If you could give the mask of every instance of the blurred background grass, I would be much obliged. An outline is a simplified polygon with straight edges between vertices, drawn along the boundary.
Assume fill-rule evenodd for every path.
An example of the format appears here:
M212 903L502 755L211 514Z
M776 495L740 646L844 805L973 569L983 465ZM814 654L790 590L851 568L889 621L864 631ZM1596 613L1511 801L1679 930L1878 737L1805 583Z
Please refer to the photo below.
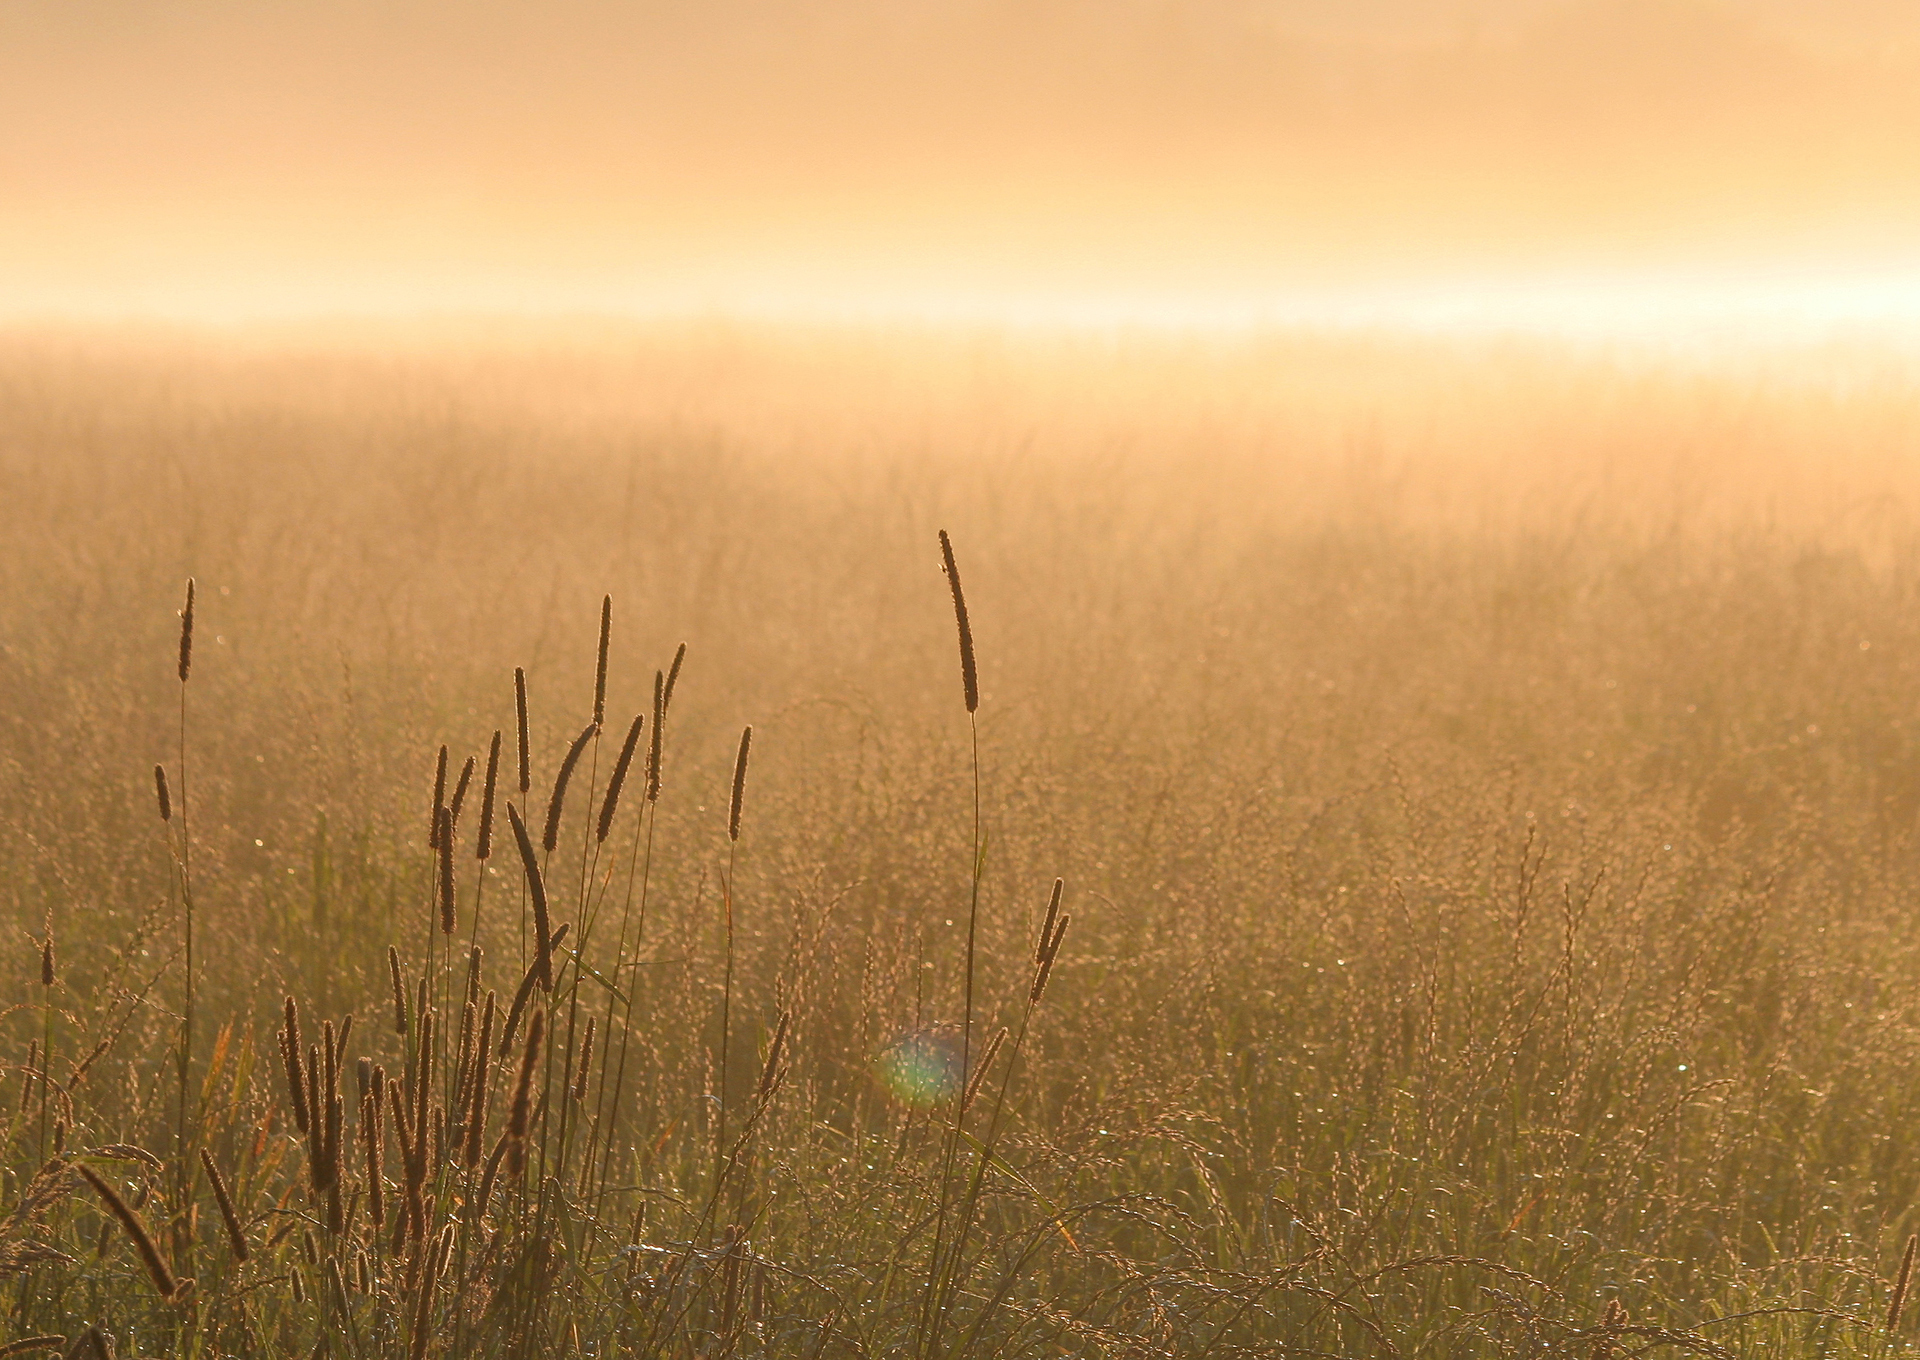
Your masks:
M774 1172L759 1249L822 1281L885 1257L916 1183L880 1155L916 1117L874 1074L890 1043L955 1015L966 894L968 751L936 530L954 533L980 646L986 830L985 994L1011 1019L1049 880L1064 875L1075 924L1027 1059L984 1272L1009 1271L1024 1319L987 1328L980 1353L1255 1353L1260 1346L1445 1355L1568 1353L1617 1296L1635 1321L1752 1354L1881 1354L1887 1280L1914 1219L1917 956L1910 928L1920 802L1911 358L1867 343L1715 356L1383 336L1081 337L985 330L790 330L711 325L10 334L0 357L0 910L17 964L5 999L32 1005L43 925L60 941L72 1049L132 1011L82 1120L93 1143L154 1141L166 987L135 1004L129 980L172 965L150 766L171 760L179 583L200 582L190 770L206 1015L270 1022L284 992L366 1017L384 1006L384 948L424 932L433 754L446 741L457 760L512 724L512 667L529 671L537 798L590 708L599 595L614 597L609 727L650 705L652 675L687 641L661 805L656 917L635 1011L648 1064L634 1121L644 1182L684 1189L703 1162L690 1105L708 1079L728 777L739 725L757 730L739 874L741 1072L776 1007L795 1011L794 1087L765 1136ZM884 1346L898 1318L841 1304L827 1354ZM1047 1214L1094 1203L1035 1257L1014 1250ZM482 932L512 960L510 889ZM797 1291L794 1327L835 1310ZM815 1336L767 1326L768 1354ZM1755 1306L1818 1310L1710 1321ZM14 1014L21 1049L42 1020Z

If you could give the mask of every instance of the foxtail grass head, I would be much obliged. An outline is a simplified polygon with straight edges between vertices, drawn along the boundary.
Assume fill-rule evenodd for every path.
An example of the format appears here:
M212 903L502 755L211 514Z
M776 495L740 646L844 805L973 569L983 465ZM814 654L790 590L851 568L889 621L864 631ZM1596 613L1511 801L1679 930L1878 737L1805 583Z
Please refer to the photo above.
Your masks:
M177 671L179 682L184 684L188 681L191 667L195 611L195 580L188 577L184 605L180 612L181 628L179 637Z
M518 789L523 796L531 789L531 769L530 728L526 676L524 668L516 667L514 671L517 739L518 747Z
M593 711L593 720L596 725L604 724L611 618L611 595L605 595L602 603L597 653Z
M939 533L944 572L949 582L957 625L964 698L967 710L971 714L978 710L979 694L974 645L964 593L948 531L943 529Z
M596 841L604 842L611 830L620 799L645 722L645 714L634 716L625 738L604 796L596 831Z
M743 730L738 748L733 778L728 819L728 836L730 842L737 842L739 838L745 784L753 732L752 726L748 725Z
M484 862L490 858L499 760L503 734L497 729L493 735L490 747L487 767L483 782L479 826L477 832L475 858Z

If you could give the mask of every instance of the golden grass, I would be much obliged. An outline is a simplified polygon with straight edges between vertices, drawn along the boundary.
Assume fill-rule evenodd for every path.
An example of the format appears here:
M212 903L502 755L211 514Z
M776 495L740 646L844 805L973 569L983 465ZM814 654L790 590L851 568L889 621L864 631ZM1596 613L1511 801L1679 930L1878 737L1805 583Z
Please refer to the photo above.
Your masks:
M1332 339L1175 343L634 333L587 352L305 352L18 339L0 345L0 789L0 901L18 944L0 1159L17 1188L51 1158L164 1149L124 1206L191 1293L167 1303L64 1194L0 1229L23 1263L1 1304L13 1333L287 1355L328 1344L380 1354L1196 1355L1886 1354L1910 1283L1920 962L1909 911L1920 847L1915 404L1898 354L1802 353L1799 367ZM418 826L435 757L492 739L477 819L459 817L478 757L433 793L432 849ZM606 708L650 715L643 796L619 800L646 723L602 769L593 738ZM502 741L521 748L514 856L489 856ZM193 706L182 751L172 611L193 577ZM538 840L521 816L536 768L554 787ZM184 1018L186 903L194 909L193 1033Z

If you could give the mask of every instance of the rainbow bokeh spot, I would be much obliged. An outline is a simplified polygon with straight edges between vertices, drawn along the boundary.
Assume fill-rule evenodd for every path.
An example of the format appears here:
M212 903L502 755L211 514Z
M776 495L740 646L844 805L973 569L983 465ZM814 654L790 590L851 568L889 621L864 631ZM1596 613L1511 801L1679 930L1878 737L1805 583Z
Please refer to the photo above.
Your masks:
M916 1031L903 1036L881 1052L875 1064L880 1078L898 1098L913 1105L930 1106L954 1097L960 1089L963 1061L958 1028L944 1027Z

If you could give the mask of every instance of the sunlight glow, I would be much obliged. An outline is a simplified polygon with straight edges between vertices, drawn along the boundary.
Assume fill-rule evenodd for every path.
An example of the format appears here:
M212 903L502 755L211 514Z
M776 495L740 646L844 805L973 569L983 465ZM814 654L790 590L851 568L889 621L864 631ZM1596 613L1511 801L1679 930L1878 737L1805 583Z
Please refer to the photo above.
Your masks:
M1251 289L1243 294L1116 289L1102 293L1013 287L942 288L901 280L888 287L851 279L811 289L789 277L660 288L624 283L595 286L496 277L483 281L414 279L146 284L89 296L15 289L0 300L0 322L50 320L237 325L259 322L534 316L653 321L705 317L798 324L937 324L1076 331L1260 332L1273 330L1404 331L1442 336L1538 335L1580 340L1617 340L1735 345L1860 335L1903 344L1920 338L1920 266L1849 273L1680 271L1467 278L1388 285Z

